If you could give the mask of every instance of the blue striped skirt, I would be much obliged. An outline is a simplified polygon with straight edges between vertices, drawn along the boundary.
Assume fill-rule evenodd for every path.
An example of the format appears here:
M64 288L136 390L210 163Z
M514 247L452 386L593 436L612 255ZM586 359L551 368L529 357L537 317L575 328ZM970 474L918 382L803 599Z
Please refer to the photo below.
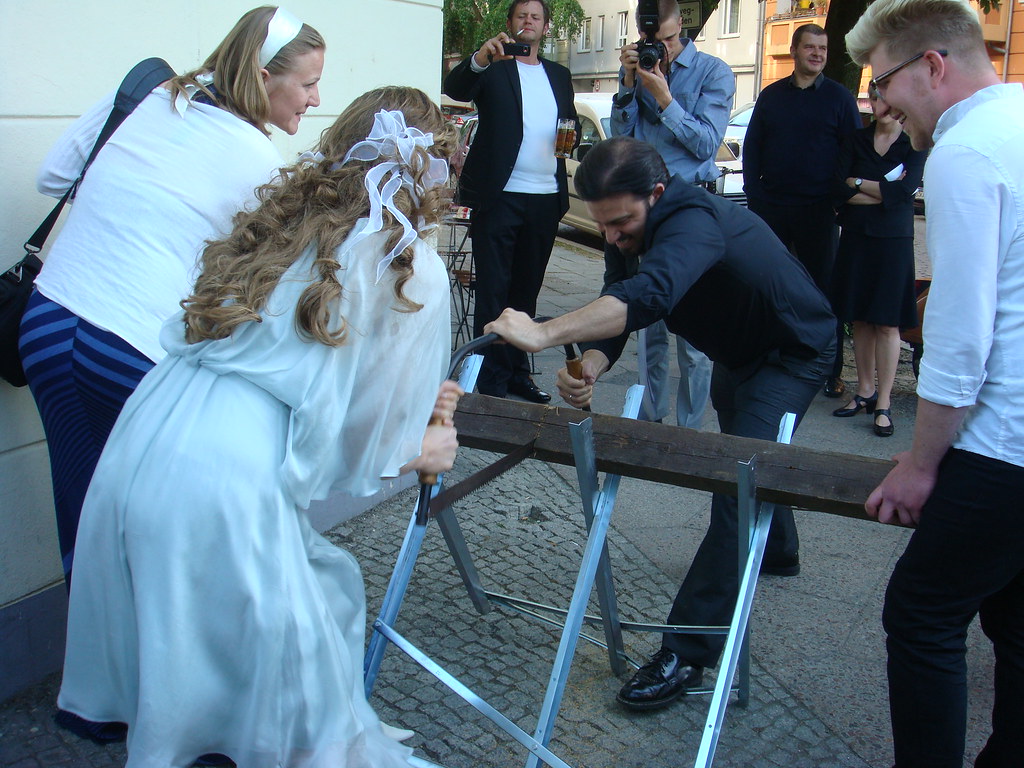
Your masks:
M77 529L85 494L104 445L125 402L154 363L115 334L99 329L34 290L22 319L19 348L29 385L40 414L48 444L59 541L65 578L69 588Z

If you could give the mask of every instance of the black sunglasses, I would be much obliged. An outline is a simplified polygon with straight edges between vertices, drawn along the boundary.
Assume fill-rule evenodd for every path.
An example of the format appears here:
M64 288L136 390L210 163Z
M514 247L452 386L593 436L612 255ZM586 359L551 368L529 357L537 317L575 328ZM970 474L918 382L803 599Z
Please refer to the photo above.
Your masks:
M878 76L872 78L869 82L869 88L873 88L882 97L884 89L883 81L887 80L899 71L922 58L929 52L927 51L922 51L890 69ZM934 51L944 57L948 55L948 50L944 49Z

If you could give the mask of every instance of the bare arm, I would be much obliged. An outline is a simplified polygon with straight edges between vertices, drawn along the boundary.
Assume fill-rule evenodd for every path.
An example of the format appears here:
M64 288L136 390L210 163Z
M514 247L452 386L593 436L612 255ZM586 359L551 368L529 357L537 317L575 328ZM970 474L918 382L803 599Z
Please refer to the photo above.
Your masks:
M602 296L584 307L543 323L536 323L529 315L508 308L494 321L484 328L485 333L497 333L505 341L525 351L537 352L549 347L575 342L593 341L616 337L624 332L627 318L627 305L618 299L610 296Z

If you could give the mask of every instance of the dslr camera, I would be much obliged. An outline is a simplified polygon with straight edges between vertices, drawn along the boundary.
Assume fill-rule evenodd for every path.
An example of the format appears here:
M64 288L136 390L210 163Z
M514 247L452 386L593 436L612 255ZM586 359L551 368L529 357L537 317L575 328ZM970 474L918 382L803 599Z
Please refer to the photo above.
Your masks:
M638 0L637 19L639 31L645 36L637 44L637 51L639 58L638 67L648 71L652 71L659 61L667 57L667 50L664 44L656 39L656 35L660 28L660 22L658 10L658 0Z

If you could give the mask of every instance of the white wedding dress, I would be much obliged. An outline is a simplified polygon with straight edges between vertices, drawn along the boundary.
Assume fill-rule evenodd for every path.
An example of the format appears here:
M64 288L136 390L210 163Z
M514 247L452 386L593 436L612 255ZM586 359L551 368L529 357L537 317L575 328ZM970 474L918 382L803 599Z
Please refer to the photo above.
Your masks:
M130 397L103 452L85 503L78 535L60 707L93 721L128 722L128 768L182 768L204 753L225 753L242 768L382 768L406 765L411 750L385 735L363 692L365 600L358 562L312 530L303 509L337 489L367 496L417 454L447 364L450 335L448 277L439 256L420 240L415 241L415 275L405 286L405 295L424 306L419 312L395 311L393 271L373 284L384 236L379 233L340 254L341 312L350 325L346 344L333 348L299 336L293 310L310 277L311 249L281 278L258 322L245 323L228 339L186 345L180 315L164 325L161 340L168 353Z

